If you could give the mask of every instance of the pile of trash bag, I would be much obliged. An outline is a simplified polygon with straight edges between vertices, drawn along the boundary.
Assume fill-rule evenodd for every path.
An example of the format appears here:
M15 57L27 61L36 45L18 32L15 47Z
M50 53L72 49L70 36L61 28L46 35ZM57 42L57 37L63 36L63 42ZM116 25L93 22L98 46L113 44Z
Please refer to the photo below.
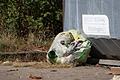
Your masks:
M57 63L68 64L77 62L78 63L85 63L89 54L91 47L91 42L85 38L76 30L71 30L63 32L62 32L57 35L54 40L48 52L47 53L47 61L51 63Z

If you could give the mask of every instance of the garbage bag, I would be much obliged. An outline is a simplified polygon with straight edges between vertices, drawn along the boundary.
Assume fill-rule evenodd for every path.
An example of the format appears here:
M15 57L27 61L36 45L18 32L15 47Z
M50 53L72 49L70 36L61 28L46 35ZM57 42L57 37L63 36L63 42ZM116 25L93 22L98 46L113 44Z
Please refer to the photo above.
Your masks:
M68 31L59 33L55 38L48 52L47 53L47 61L51 63L63 63L67 64L74 63L74 61L77 61L79 63L85 63L89 54L91 47L91 42L85 38L76 30L70 30Z

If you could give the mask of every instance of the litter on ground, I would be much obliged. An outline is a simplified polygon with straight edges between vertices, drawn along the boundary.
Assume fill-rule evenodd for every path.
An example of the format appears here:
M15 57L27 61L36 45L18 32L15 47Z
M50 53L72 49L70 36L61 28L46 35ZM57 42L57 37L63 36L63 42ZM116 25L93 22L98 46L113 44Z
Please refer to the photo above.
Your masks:
M91 42L84 37L76 30L71 30L63 32L62 32L57 35L54 40L48 52L47 53L47 61L51 63L57 63L68 64L72 63L76 65L78 64L78 65L86 62L88 56L91 48Z

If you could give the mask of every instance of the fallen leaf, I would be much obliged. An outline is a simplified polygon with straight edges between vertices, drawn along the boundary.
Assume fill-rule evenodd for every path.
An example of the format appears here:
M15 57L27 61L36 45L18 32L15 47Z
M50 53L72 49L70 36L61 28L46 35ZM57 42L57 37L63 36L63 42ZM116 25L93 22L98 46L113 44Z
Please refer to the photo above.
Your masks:
M57 70L51 70L51 72L57 72Z
M9 69L11 70L7 70L7 72L16 71L18 71L18 69Z
M12 61L6 61L2 63L2 65L7 66L11 66L13 64Z
M37 76L29 75L30 80L31 79L36 79L34 80L38 79L42 79L42 77L41 76Z

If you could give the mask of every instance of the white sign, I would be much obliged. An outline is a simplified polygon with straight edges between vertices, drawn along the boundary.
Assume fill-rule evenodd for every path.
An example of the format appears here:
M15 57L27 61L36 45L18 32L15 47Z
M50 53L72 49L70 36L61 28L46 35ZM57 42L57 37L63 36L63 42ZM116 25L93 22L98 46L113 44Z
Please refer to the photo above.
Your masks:
M88 35L105 35L109 36L110 35L109 28L109 20L107 16L105 15L82 15L82 24L84 33Z

